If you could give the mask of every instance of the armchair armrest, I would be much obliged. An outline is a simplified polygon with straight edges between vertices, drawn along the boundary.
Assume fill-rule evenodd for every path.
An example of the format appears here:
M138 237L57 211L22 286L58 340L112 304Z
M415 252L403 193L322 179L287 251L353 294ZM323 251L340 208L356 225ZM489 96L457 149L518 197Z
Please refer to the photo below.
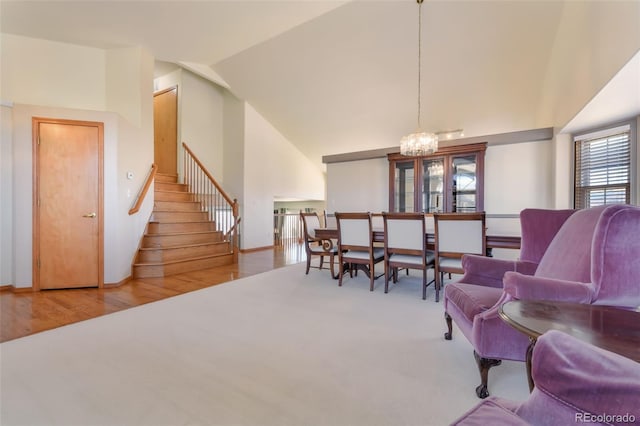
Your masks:
M328 252L332 251L337 248L334 243L333 240L326 238L321 238L308 236L307 240L309 244L317 243L323 250Z
M637 399L640 394L640 364L622 356L596 347L556 330L552 330L539 337L533 352L532 365L532 373L536 386L529 399L516 410L522 418L533 424L542 422L543 412L547 417L547 422L558 424L578 423L578 415L583 418L587 415L594 417L605 413L625 415L630 419L640 419L640 406ZM611 420L616 424L623 424L624 420ZM626 420L631 424L635 420Z
M461 282L498 288L502 288L503 284L503 277L506 271L516 271L523 274L532 275L537 268L537 264L532 262L506 260L474 255L464 255L462 259L462 263L465 273L461 280Z
M580 303L591 303L593 295L593 290L585 283L524 275L516 272L506 272L503 279L504 291L514 298L524 300L550 300Z

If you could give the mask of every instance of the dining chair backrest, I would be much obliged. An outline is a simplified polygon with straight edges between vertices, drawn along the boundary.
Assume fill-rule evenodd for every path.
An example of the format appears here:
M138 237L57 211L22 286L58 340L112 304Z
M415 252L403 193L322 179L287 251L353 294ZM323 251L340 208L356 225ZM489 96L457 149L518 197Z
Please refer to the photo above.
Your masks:
M306 253L306 274L308 274L311 267L311 261L312 257L319 257L320 261L318 266L314 266L314 268L323 269L324 258L328 256L332 277L336 277L334 270L334 258L337 252L337 248L332 243L327 240L316 237L316 229L320 228L320 220L318 214L314 212L301 212L299 213L303 223L304 241L304 246Z
M424 251L426 249L425 226L425 219L423 213L384 213L385 246L390 249L403 249Z
M384 223L382 214L372 214L371 219L372 230L373 229L382 230L384 226Z
M426 300L427 281L427 270L434 266L435 259L433 251L427 250L427 241L425 217L424 213L394 212L392 213L383 213L384 223L385 282L385 293L388 292L390 277L395 284L399 279L398 269L417 269L422 271L422 298Z
M425 228L426 232L433 234L435 234L435 227L434 218L433 214L425 214Z
M359 246L366 250L372 246L372 237L371 214L367 213L336 213L338 234L339 236L338 241L341 246L349 246L355 249Z
M327 228L337 228L337 220L336 222L335 214L331 214L324 211L324 227Z
M485 255L486 251L486 241L485 212L479 212L475 213L434 213L435 235L436 251L442 255L443 253L456 254L472 254Z
M319 218L317 213L302 213L301 211L301 215L303 222L303 227L306 239L315 238L315 229L319 228L321 227Z

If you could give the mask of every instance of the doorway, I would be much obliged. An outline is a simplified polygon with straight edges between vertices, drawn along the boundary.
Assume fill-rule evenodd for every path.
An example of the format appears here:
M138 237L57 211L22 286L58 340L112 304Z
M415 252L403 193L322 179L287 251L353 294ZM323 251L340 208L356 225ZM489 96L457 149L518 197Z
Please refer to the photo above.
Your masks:
M33 270L34 290L88 287L103 287L103 149L104 123L40 118L33 118L34 185L33 218L34 228L33 239L34 261Z
M173 87L154 94L154 161L158 167L158 173L177 176L177 111L178 107L177 100L177 87Z

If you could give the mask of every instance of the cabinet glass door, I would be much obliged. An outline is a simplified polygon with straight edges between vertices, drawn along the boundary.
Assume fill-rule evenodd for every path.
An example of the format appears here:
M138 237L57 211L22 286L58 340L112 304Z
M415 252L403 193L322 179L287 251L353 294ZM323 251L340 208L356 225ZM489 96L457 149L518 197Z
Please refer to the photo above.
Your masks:
M428 213L441 212L446 211L445 207L444 192L444 158L431 159L423 160L422 205L422 211Z
M453 199L452 212L475 212L477 207L477 166L476 155L469 155L467 156L461 156L453 157L452 162L453 187L452 190Z
M415 182L415 163L412 159L411 161L399 161L395 163L394 178L394 212L414 212L415 192L414 194Z

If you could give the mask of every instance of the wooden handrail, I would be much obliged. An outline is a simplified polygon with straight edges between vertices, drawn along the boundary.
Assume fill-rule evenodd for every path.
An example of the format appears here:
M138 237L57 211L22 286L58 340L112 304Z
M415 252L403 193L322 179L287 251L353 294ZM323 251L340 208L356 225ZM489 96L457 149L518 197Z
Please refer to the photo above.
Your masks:
M151 184L154 180L156 172L158 167L155 163L152 162L151 169L139 194L133 207L129 210L128 214L132 215L138 212L145 198L149 188Z
M240 222L241 222L241 218L239 216L236 221L233 225L225 235L225 239L229 239L229 238L236 229Z
M238 200L232 200L226 193L219 185L206 168L199 160L195 155L188 147L185 142L182 142L182 145L184 148L190 155L202 171L209 179L214 185L218 191L223 197L230 205L236 205Z
M214 222L217 230L223 232L224 240L232 243L234 259L237 263L239 248L238 240L239 232L238 227L240 220L238 215L239 209L237 199L232 199L221 187L204 165L191 150L186 143L182 142L184 166L183 171L183 181L194 195L194 201L200 202L202 211L207 212L210 221Z

